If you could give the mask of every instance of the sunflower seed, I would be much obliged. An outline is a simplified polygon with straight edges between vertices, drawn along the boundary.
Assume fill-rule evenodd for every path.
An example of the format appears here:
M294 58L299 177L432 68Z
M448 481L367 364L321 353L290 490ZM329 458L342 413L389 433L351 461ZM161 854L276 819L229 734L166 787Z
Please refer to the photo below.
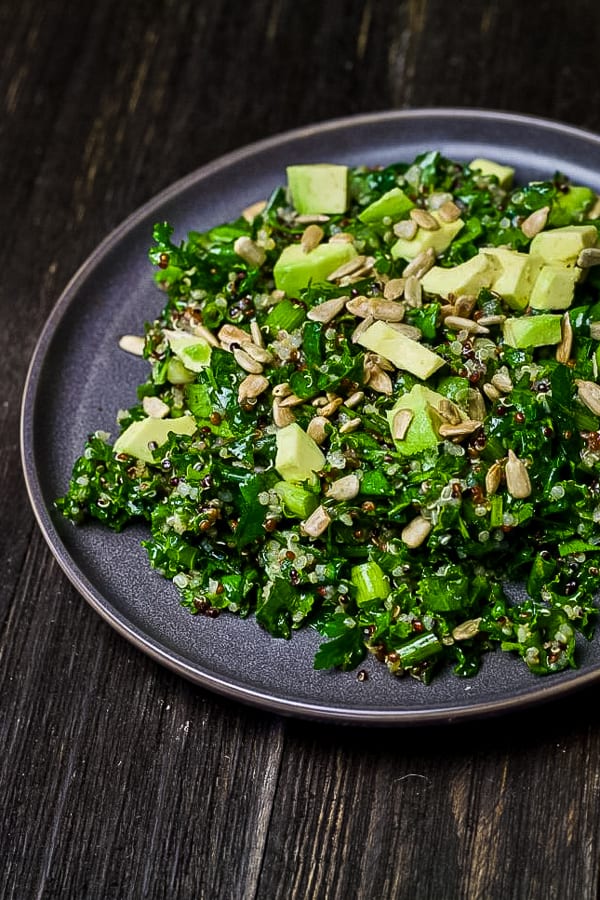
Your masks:
M594 382L583 380L576 380L579 398L590 411L596 415L600 416L600 386Z
M320 408L319 412L324 417L328 418L334 414L339 408L343 403L343 399L338 397L330 401Z
M452 195L448 192L433 192L427 199L427 205L430 210L438 211L448 202L453 200Z
M405 279L401 278L395 278L389 280L384 286L383 295L386 300L396 300L400 298L404 291L405 283Z
M346 400L344 405L348 408L352 409L359 405L363 401L365 396L364 392L359 390L355 392Z
M357 256L340 266L326 278L328 281L333 282L353 274L364 266L367 258L363 255L357 255Z
M292 392L290 385L286 382L277 385L273 387L272 393L273 397L279 400L290 395Z
M591 209L587 212L587 216L590 220L594 220L600 218L600 196L597 196L595 201Z
M414 340L418 341L422 339L423 335L421 331L418 327L406 324L407 323L389 323L390 328Z
M600 340L600 322L592 322L590 325L590 336L596 340Z
M339 232L330 237L329 240L330 243L354 243L354 237L351 233Z
M264 249L257 244L252 239L247 236L240 236L235 241L233 247L235 253L251 266L259 267L264 263L266 256Z
M247 400L254 399L264 392L269 386L269 381L265 376L258 374L249 374L240 384L238 390L238 402L242 403Z
M558 363L565 364L569 361L573 344L573 330L569 314L567 311L563 316L561 322L561 340L557 347L555 357Z
M127 334L122 336L119 340L119 347L126 352L142 358L145 344L145 338L140 336Z
M330 299L310 309L307 314L307 318L312 321L319 322L327 324L333 320L343 309L348 299L347 295Z
M321 504L301 525L301 530L310 537L317 537L327 530L331 522L331 517Z
M452 200L448 200L438 208L438 214L441 221L445 223L450 223L456 221L461 215L461 210Z
M378 393L389 395L393 394L393 387L391 379L388 374L378 367L376 365L370 372L367 382L368 386L373 390Z
M240 347L235 347L232 352L235 360L240 367L247 372L254 374L260 374L263 370L262 364L256 360Z
M530 495L532 490L530 479L524 462L517 457L512 450L508 449L508 460L505 466L505 473L507 488L512 497L516 499L524 499Z
M306 398L302 398L298 396L293 393L289 393L285 398L279 398L279 404L281 408L289 408L298 406L302 405L306 402Z
M295 216L294 222L301 225L304 224L306 225L316 223L323 223L328 222L330 217L325 214L303 214Z
M479 324L473 320L459 316L452 315L445 318L444 323L446 327L454 331L466 331L473 334L489 334L489 329Z
M271 353L264 348L250 341L245 341L240 344L242 350L248 354L254 360L261 363L268 364L273 362L273 357Z
M357 297L346 303L346 308L353 314L362 318L370 316L374 319L390 322L398 322L403 319L405 312L405 307L400 303L388 300L375 298Z
M600 264L600 248L590 247L582 250L579 254L577 260L577 265L582 268L589 268Z
M358 429L362 425L362 420L358 417L353 419L346 421L339 429L340 434L345 434L352 433Z
M422 288L421 283L415 275L409 275L406 279L404 293L405 303L412 308L420 308L422 305Z
M405 438L411 423L414 417L414 412L409 409L400 409L394 416L391 430L393 439L399 441L403 441Z
M472 420L478 420L483 421L487 412L484 398L482 392L475 388L469 388L468 395L467 408L469 415Z
M262 333L257 321L254 318L250 323L250 329L252 340L254 344L260 347L264 347L264 341Z
M300 244L304 253L308 253L316 248L322 240L324 236L324 230L318 225L313 223L306 227L301 237Z
M521 230L526 237L533 238L545 228L550 210L550 206L546 206L532 212L521 224Z
M365 318L371 316L371 299L361 295L359 295L347 301L345 305L347 310L353 315L361 318Z
M480 629L481 617L474 619L465 621L454 628L452 632L452 637L457 641L466 640L474 637L479 633Z
M242 215L245 220L252 223L257 216L261 214L266 207L268 201L262 200L254 203L247 207L242 211Z
M419 547L427 538L432 529L432 522L419 515L404 527L401 533L401 538L406 545L412 549Z
M358 495L360 488L360 482L358 476L353 473L342 477L333 482L329 487L326 493L328 497L338 501L345 501L353 499Z
M438 410L441 416L451 425L458 425L462 420L462 416L460 410L456 404L447 398L443 398L439 404Z
M272 415L274 423L278 428L283 428L295 421L295 417L291 409L281 407L277 399L275 399L272 406Z
M470 318L476 304L477 300L476 296L464 294L456 298L454 305L455 315L461 317ZM485 324L484 322L479 324Z
M482 421L467 419L455 424L440 424L439 431L440 436L452 440L459 440L470 435L477 431L482 425Z
M352 333L351 338L352 343L356 343L361 335L373 324L374 320L372 316L368 316L359 323Z
M414 220L409 218L396 223L393 227L393 232L395 236L404 240L412 240L416 235L418 228L417 224Z
M498 325L502 325L506 319L506 315L490 315L488 316L482 316L477 320L480 325L488 327Z
M410 218L416 223L419 228L429 231L434 231L440 228L439 222L429 213L425 210L417 207L410 210Z
M496 462L491 465L486 474L485 479L485 486L487 495L491 496L496 493L502 481L503 469L501 462Z
M507 371L499 370L491 377L491 383L500 393L507 394L511 392L513 388L513 383Z
M143 409L147 416L154 418L161 419L166 417L170 411L169 406L157 396L147 396L143 398L142 405Z
M407 278L414 275L415 277L420 278L430 270L435 263L436 257L435 251L431 248L427 248L411 260L402 272L403 277Z
M485 394L490 401L494 402L498 400L501 395L499 390L495 386L490 383L486 383L482 385L482 389Z
M226 324L222 326L217 334L219 341L228 349L231 344L235 343L240 344L249 341L250 337L248 333L234 325Z
M331 425L328 419L322 416L315 416L309 421L307 428L307 434L319 445L323 443L327 436L326 427Z

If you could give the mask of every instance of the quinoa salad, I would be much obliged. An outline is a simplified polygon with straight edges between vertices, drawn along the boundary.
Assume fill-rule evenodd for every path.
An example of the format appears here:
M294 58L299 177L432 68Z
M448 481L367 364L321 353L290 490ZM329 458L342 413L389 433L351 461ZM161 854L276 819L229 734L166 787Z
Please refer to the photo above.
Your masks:
M119 411L116 440L100 430L89 435L57 510L79 526L93 519L119 532L133 522L146 522L148 563L174 585L173 594L194 616L250 615L276 639L289 639L297 628L313 628L323 637L314 661L315 668L351 670L364 679L363 660L371 654L395 676L410 675L426 683L448 667L461 677L475 675L489 652L508 652L537 676L577 667L578 643L591 639L596 620L600 565L600 205L596 192L556 171L540 181L520 184L511 167L487 158L457 163L433 149L411 160L379 168L330 164L289 165L286 183L227 223L174 242L172 224L156 223L149 255L156 285L167 298L159 318L120 340L121 351L144 357L149 369L132 408Z

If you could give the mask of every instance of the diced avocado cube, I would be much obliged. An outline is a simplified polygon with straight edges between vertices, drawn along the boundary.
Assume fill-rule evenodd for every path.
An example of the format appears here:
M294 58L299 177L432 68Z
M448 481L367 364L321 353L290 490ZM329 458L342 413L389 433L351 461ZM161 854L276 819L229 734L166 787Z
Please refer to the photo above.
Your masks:
M276 437L276 451L275 468L283 480L290 482L303 482L312 478L313 474L321 470L325 463L325 457L316 443L297 423L292 423L278 430Z
M380 223L384 218L388 218L395 222L403 218L415 205L401 188L394 188L383 194L380 198L369 205L359 214L358 218L363 222L367 224L373 224Z
M294 165L287 167L288 184L294 208L301 214L340 214L345 212L348 206L348 167L342 165L324 164Z
M411 456L435 446L442 440L439 435L439 427L445 421L438 411L440 403L444 398L424 385L414 385L410 391L400 396L392 408L387 414L390 431L394 434L394 421L397 414L404 410L408 410L414 415L402 441L395 438L395 444L398 451L404 455Z
M507 318L502 325L504 340L506 344L517 349L525 349L529 347L536 347L559 344L561 340L561 324L562 316L550 314L542 314L535 316L526 316L515 318Z
M431 248L435 250L436 254L440 254L450 245L452 241L464 226L464 221L460 218L452 222L444 222L439 218L439 214L435 210L432 214L439 224L439 228L431 230L419 227L414 239L399 238L391 247L390 251L393 258L411 260L427 249Z
M515 171L512 167L500 164L491 160L484 158L476 158L469 163L469 168L474 171L478 171L485 176L495 176L498 180L499 186L506 190L511 187L513 180Z
M464 262L455 266L447 268L436 266L429 270L423 277L421 281L423 289L428 293L435 294L445 298L452 294L456 296L471 294L476 294L483 288L491 287L497 269L497 265L493 258L480 254Z
M382 321L376 321L359 336L358 343L388 360L401 370L407 371L419 378L425 380L445 364L445 360L433 351L396 330L393 326Z
M165 443L170 433L191 435L198 429L193 416L182 416L175 419L166 418L160 419L149 417L132 423L115 441L113 448L115 454L125 454L148 463L153 463L153 455L150 445L160 446Z
M574 266L570 268L560 265L543 265L532 289L529 304L532 308L545 310L556 309L566 309L570 307L574 296L575 285L580 278L580 270Z
M189 333L179 332L171 330L165 330L164 333L167 338L170 347L173 352L181 361L187 369L193 372L198 372L210 365L211 353L211 348L207 341L202 338Z
M336 242L320 244L308 253L304 251L300 244L294 244L284 248L274 267L274 275L276 288L283 291L289 296L297 297L300 291L307 287L311 283L315 284L326 281L328 276L342 265L348 262L358 254L352 243Z
M546 230L539 233L532 239L529 251L532 256L539 257L544 263L552 265L561 264L567 266L574 265L581 250L596 244L598 233L594 225L569 225L563 227Z
M494 291L502 297L508 306L514 309L521 310L527 306L533 285L541 267L541 262L537 257L532 257L528 254L504 248L481 248L480 253L496 261L498 268L491 286Z
M581 221L596 200L596 194L590 187L573 185L565 192L559 192L553 201L548 223L554 227L564 226L575 221Z

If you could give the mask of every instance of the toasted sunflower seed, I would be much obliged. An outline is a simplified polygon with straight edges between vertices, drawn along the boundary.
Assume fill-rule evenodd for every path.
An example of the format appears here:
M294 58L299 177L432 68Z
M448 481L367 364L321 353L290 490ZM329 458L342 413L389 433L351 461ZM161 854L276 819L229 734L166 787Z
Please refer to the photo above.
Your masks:
M326 427L331 425L328 419L322 416L315 416L309 421L307 428L307 434L319 445L323 443L327 436Z
M236 239L233 246L234 252L250 265L258 267L264 263L266 256L264 249L257 244L257 243L247 236L241 236Z
M318 225L314 223L306 227L301 237L300 244L304 253L308 253L316 248L322 240L324 236L324 230Z
M467 419L455 424L442 424L439 428L439 435L450 440L455 440L459 441L465 437L469 436L478 430L482 425L482 421Z
M447 398L444 398L440 401L438 409L441 416L451 425L458 425L462 420L461 412L456 404Z
M594 382L583 380L576 380L578 392L578 397L591 412L600 416L600 386Z
M328 281L333 282L351 275L361 269L365 264L367 258L363 255L357 255L357 256L340 266L326 278Z
M328 222L330 217L325 214L300 214L295 217L294 221L298 224L302 224L323 223Z
M491 496L496 493L502 481L503 467L501 463L497 461L491 465L486 474L485 479L485 486L487 495Z
M356 391L348 397L344 404L346 407L352 409L359 405L364 399L365 395L364 392L359 390L360 391Z
M505 315L500 315L496 315L482 316L477 320L480 325L488 327L498 325L502 325L506 319Z
M577 265L581 268L590 268L597 265L600 265L600 248L592 247L594 248L584 248L579 254L577 260Z
M481 391L476 388L469 388L467 407L469 415L472 420L478 420L483 421L487 413L485 401Z
M545 228L550 210L550 206L545 206L531 213L521 224L521 230L526 237L533 238Z
M265 376L258 374L249 374L240 384L238 390L238 402L242 403L247 400L254 399L264 392L269 386L269 381Z
M405 283L405 279L401 278L396 278L388 280L384 286L383 295L386 300L396 300L400 298L404 291Z
M261 214L266 207L268 201L262 200L254 203L247 207L242 211L242 215L246 221L252 223L257 216Z
M359 323L352 333L351 337L351 341L356 344L361 334L365 332L373 323L374 319L371 315L359 322Z
M345 501L353 499L358 495L360 488L360 482L358 476L353 473L338 479L331 484L326 492L328 497L338 501Z
M499 390L495 386L490 383L485 383L481 386L483 391L490 401L495 402L500 398L501 394Z
M594 220L600 218L600 194L596 199L591 209L587 212L587 216L590 220Z
M479 633L480 629L481 617L474 619L465 621L454 628L452 632L452 637L457 641L466 640L474 637Z
M263 370L262 364L256 360L244 350L240 347L235 347L232 351L234 358L239 366L247 372L255 374L260 374Z
M285 408L295 407L302 405L306 403L306 399L298 396L293 393L289 393L286 397L279 399L279 403L280 407Z
M461 210L452 200L448 200L440 206L438 210L438 214L441 221L445 223L450 223L456 221L461 215Z
M430 213L423 209L416 207L410 210L410 218L416 223L419 228L430 231L438 230L440 227L439 222Z
M119 347L126 352L136 356L142 357L144 349L145 343L144 337L133 335L127 335L122 336L119 340Z
M409 325L405 323L389 323L390 327L396 331L414 340L418 341L422 339L423 335L421 330L417 326Z
M352 234L344 232L339 232L332 235L329 239L329 243L354 243L354 237Z
M358 429L362 425L362 420L358 417L347 421L339 428L340 434L345 434L352 433Z
M372 316L376 320L380 320L388 322L399 322L403 319L405 312L405 308L403 304L393 301L375 298L369 298L367 302L368 315ZM349 308L348 304L345 305Z
M291 409L281 407L277 399L275 399L272 406L272 415L274 423L278 428L282 428L294 422L295 421L295 417Z
M414 412L409 409L400 409L394 416L391 430L393 439L402 442L405 438L411 423L414 417Z
M376 392L391 395L393 392L393 385L390 376L376 365L371 370L368 377L367 383L370 388Z
M271 353L263 347L260 346L250 341L245 341L240 344L242 350L246 352L251 358L258 362L266 364L273 362L273 357Z
M431 248L427 248L412 259L405 268L402 273L403 277L407 278L413 275L420 279L432 268L435 263L436 257L435 251Z
M241 344L249 340L250 338L249 334L242 329L230 324L226 324L222 326L217 334L219 340L228 350L230 345L234 343Z
M320 408L320 414L325 417L328 418L334 414L339 408L343 403L343 399L338 397L330 401Z
M561 322L561 340L557 347L555 357L558 363L565 364L569 361L573 344L573 330L569 314L567 311L563 316Z
M345 305L347 310L353 315L362 318L372 316L371 309L371 298L368 298L362 295L359 295L347 301Z
M418 225L413 219L409 218L409 219L402 220L393 226L393 232L395 236L405 240L412 240L416 235L418 229Z
M465 294L456 298L454 305L455 315L461 317L470 318L476 304L477 300L476 296ZM484 322L479 324L485 324Z
M412 549L419 547L426 540L432 529L432 522L419 515L404 527L401 533L401 538L406 545Z
M321 504L301 525L301 530L310 537L317 537L327 530L331 522L331 518L326 509Z
M339 297L332 298L310 309L307 314L307 318L312 321L319 322L327 324L333 320L343 309L348 299L347 295Z
M415 275L409 275L406 279L404 293L405 303L414 309L422 307L422 288L421 283Z
M505 473L507 489L513 498L518 499L524 499L530 495L532 490L531 484L527 468L522 460L519 459L510 448L508 451L508 460L505 466Z
M254 344L260 347L264 347L264 341L261 329L257 321L254 318L250 323L250 329L252 340Z
M600 322L592 322L590 325L590 336L596 340L600 340Z
M471 319L465 318L461 316L456 316L452 315L446 317L444 321L445 326L454 331L466 331L473 334L489 334L489 330L487 327L483 326Z
M274 386L272 393L273 397L279 400L290 395L292 392L291 388L288 382L284 382Z
M504 394L507 394L511 392L513 388L513 383L507 371L498 370L491 378L491 384L499 391Z

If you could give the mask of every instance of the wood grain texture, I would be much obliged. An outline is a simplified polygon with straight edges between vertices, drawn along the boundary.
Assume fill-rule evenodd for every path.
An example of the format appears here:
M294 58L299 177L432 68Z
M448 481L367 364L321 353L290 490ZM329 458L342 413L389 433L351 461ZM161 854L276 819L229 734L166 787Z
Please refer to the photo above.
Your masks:
M543 0L534 7L509 0L452 4L438 0L391 2L256 0L242 4L203 0L129 1L24 0L16 6L0 0L0 219L0 308L2 316L0 367L0 553L3 581L0 603L0 892L1 898L221 898L235 900L386 898L396 900L597 898L600 872L600 717L595 689L523 715L438 730L364 731L283 720L215 697L177 678L131 647L95 615L69 585L41 540L27 502L18 456L19 403L27 365L39 331L64 285L100 240L127 215L169 183L224 152L285 129L352 113L411 106L465 106L513 110L558 119L600 132L600 84L597 74L600 17L595 3Z

